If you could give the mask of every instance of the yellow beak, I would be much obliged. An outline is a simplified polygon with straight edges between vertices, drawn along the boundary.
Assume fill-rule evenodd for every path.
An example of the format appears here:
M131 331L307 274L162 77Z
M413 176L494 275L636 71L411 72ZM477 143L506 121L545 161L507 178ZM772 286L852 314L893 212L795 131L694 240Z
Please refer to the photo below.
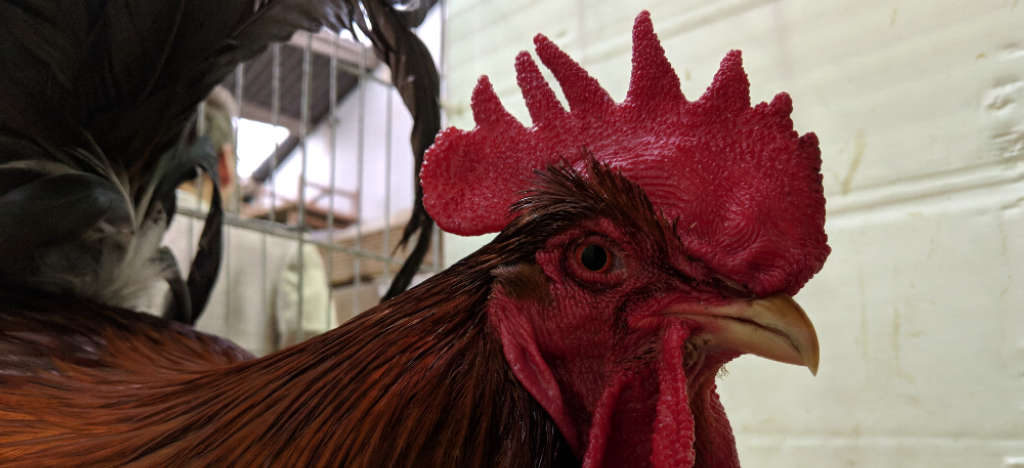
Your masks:
M813 375L817 372L819 360L819 346L813 324L798 304L789 295L776 295L767 298L737 301L722 305L696 305L691 303L671 305L662 312L666 315L679 316L698 322L705 327L694 336L705 338L707 346L743 353L750 353L774 360L808 367Z

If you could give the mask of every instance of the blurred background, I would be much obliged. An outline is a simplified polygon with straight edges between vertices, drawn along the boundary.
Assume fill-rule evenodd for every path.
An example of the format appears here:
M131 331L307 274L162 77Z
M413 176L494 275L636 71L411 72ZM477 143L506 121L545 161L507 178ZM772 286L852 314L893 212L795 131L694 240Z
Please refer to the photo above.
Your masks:
M749 357L731 363L719 386L745 467L1024 467L1024 255L1024 7L1015 0L921 1L674 0L625 2L448 0L437 3L418 31L440 65L445 124L471 129L470 94L479 75L487 74L508 109L524 122L530 122L514 79L514 54L532 48L532 35L543 32L590 71L618 101L625 96L630 70L630 32L635 14L646 8L689 97L701 95L728 49L742 49L753 102L766 101L781 90L793 96L795 128L820 136L828 211L827 230L833 252L823 270L796 297L816 323L821 344L821 369L816 378L803 369ZM313 282L331 301L298 299L299 320L314 321L305 331L314 334L376 304L404 256L393 250L412 206L414 172L408 137L412 121L366 41L346 35L300 35L245 65L223 84L235 101L237 183L228 197L229 224L264 238L261 249L227 255L226 264L264 259L276 249L316 249L314 259L300 260L297 283ZM453 263L489 240L445 235L432 246L418 280ZM263 261L263 307L273 307L273 270ZM267 247L266 238L288 240L287 247Z
M378 59L367 36L346 31L337 35L325 29L314 35L299 31L288 42L270 46L265 53L237 67L200 106L198 132L210 138L220 157L219 176L225 208L225 250L219 275L208 306L196 325L199 330L224 336L258 355L268 354L327 331L380 301L410 250L397 247L412 210L416 177L410 139L412 120L392 82L389 67ZM198 180L177 191L178 214L164 239L180 265L189 265L210 203L211 183ZM443 9L436 1L416 30L437 64L442 64ZM440 237L435 234L413 285L441 269L443 261ZM169 296L160 284L139 308L158 314Z

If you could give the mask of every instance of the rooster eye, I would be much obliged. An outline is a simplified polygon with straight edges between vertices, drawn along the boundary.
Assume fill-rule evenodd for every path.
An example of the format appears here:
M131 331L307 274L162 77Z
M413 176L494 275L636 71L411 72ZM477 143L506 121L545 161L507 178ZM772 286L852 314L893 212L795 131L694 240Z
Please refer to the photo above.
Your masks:
M589 244L580 249L579 257L580 261L584 267L591 271L597 272L605 270L609 264L609 256L606 250L601 246L593 244Z

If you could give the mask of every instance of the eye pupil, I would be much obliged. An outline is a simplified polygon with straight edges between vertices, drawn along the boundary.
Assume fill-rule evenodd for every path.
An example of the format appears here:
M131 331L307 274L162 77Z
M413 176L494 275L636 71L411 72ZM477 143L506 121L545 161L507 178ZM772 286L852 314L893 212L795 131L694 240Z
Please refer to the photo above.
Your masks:
M599 271L604 268L608 260L608 255L604 248L597 245L589 245L581 250L580 259L581 263L588 269L592 271Z

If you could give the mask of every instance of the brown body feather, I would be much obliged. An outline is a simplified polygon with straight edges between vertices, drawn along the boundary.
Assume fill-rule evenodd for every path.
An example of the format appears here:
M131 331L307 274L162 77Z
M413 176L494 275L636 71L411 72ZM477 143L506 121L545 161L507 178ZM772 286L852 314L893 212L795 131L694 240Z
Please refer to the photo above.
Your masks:
M172 466L193 465L278 466L494 466L517 467L579 466L551 419L513 376L487 318L486 307L494 282L528 300L547 301L543 273L533 266L533 255L548 237L594 214L638 221L655 218L641 191L611 172L598 167L590 183L569 170L546 172L544 190L527 197L517 208L522 214L493 243L416 288L361 315L327 334L261 359L252 359L229 343L154 317L72 301L1 293L0 331L0 420L0 461L6 466Z
M486 284L473 296L448 295L452 287L479 286L472 280L464 286L441 280L369 312L330 333L266 358L252 360L225 342L133 312L96 308L85 314L72 303L35 303L1 313L0 350L11 351L0 376L0 458L5 466L107 466L127 464L145 466L217 465L368 466L558 466L558 462L575 463L551 422L510 373L496 341L488 337L482 305L486 297ZM20 299L9 295L2 300L13 305Z

